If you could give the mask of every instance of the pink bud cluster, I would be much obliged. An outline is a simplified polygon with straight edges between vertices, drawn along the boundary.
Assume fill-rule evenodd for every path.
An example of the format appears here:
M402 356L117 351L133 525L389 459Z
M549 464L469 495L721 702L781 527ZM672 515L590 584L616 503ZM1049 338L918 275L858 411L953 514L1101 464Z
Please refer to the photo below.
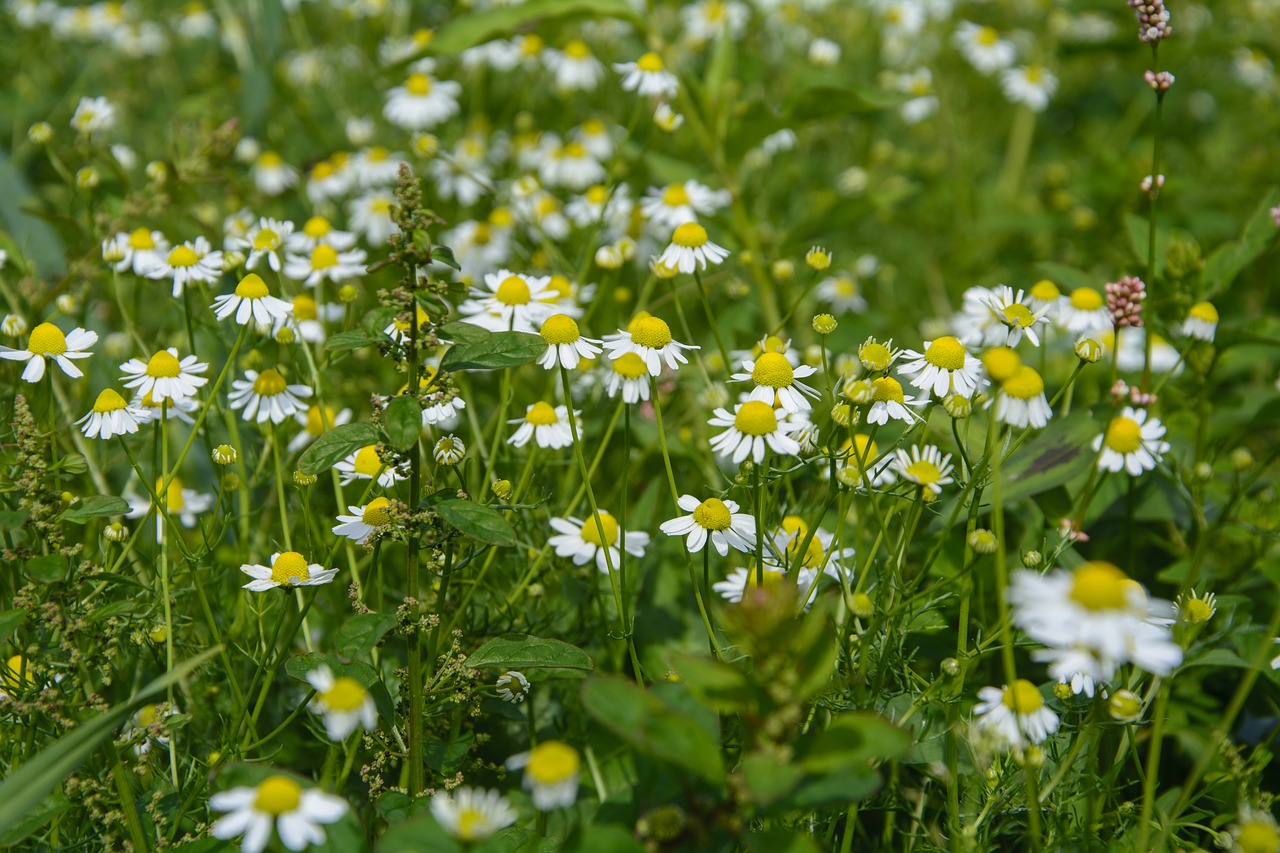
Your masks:
M1130 327L1139 327L1143 325L1141 314L1142 302L1146 296L1145 284L1141 279L1131 276L1121 277L1118 282L1107 283L1105 287L1107 307L1117 328Z
M1149 70L1144 73L1144 79L1149 86L1159 94L1163 94L1171 88L1175 81L1175 76L1167 71L1156 72Z
M1139 38L1145 43L1153 44L1168 37L1171 33L1172 29L1169 23L1169 13L1163 0L1128 0L1129 6L1135 10L1139 25Z

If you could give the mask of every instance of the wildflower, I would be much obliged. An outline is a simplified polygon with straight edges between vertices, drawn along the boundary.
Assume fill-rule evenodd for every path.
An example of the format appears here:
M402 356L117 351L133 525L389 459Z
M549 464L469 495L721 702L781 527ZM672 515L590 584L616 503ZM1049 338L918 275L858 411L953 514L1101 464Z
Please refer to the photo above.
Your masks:
M806 397L818 398L821 394L815 389L797 380L817 373L816 368L806 365L793 367L785 355L775 352L764 352L754 361L748 360L743 363L744 372L731 375L730 381L753 381L756 385L747 396L747 400L755 400L772 405L776 402L789 413L808 412L812 405Z
M1058 85L1058 78L1042 66L1033 64L1016 68L1010 68L1003 71L1000 77L1001 86L1006 98L1016 104L1023 104L1035 112L1043 111L1047 106Z
M620 540L624 551L636 557L642 557L650 540L649 534L638 531L626 531L621 528L614 516L603 510L599 510L598 519L589 519L584 522L574 517L562 518L554 517L550 519L550 526L559 534L549 538L548 542L555 550L557 556L571 558L574 564L580 566L594 559L600 572L607 573L610 565L616 569L621 563ZM606 561L605 542L608 549L608 561Z
M293 298L292 303L285 303L290 306L290 311L275 321L272 327L272 334L277 335L284 329L288 329L306 342L317 343L325 341L325 321L332 322L341 320L345 313L344 307L340 304L318 304L313 297L305 293L298 293Z
M155 280L168 279L173 281L172 294L174 298L180 297L189 282L215 283L223 272L223 252L212 249L208 240L201 236L172 248L162 260L158 254L140 274Z
M29 327L25 319L19 314L6 314L0 324L0 332L8 337L18 337L26 333Z
M513 756L506 763L506 767L511 770L524 768L525 772L523 785L526 790L530 791L535 808L541 811L548 811L555 808L572 806L576 798L579 779L580 757L574 748L560 741L548 740L537 745L530 751Z
M264 423L269 420L277 425L299 413L306 411L307 407L300 399L311 396L311 389L306 385L289 384L277 370L269 368L259 373L252 370L245 370L245 379L232 381L233 389L229 396L230 407L234 410L243 408L243 420Z
M538 326L555 311L547 302L557 294L549 288L550 277L518 274L502 269L484 276L484 286L473 288L471 298L458 307L464 321L495 331L512 330L536 334Z
M931 71L928 67L922 66L908 73L897 75L895 82L898 91L910 98L899 106L899 112L905 123L913 125L922 122L939 110L939 100L935 92Z
M238 458L238 454L235 448L229 445L223 444L214 448L212 452L212 459L215 464L225 467L234 464Z
M422 408L422 418L424 426L442 425L445 429L466 406L465 402L457 393L455 388L442 384L436 385L437 368L430 365L423 365L419 383L419 397ZM402 396L408 392L407 383L398 393ZM428 391L435 384L435 390Z
M736 604L741 602L748 590L758 588L758 565L750 568L737 568L724 580L712 584L712 589L728 602ZM763 572L764 583L763 588L768 589L790 581L784 567L766 562ZM807 593L818 576L817 569L802 568L798 574L796 588L799 597L807 597Z
M606 374L603 381L607 395L611 398L616 397L621 392L624 401L630 405L650 398L650 385L648 367L640 356L633 352L629 352L609 361Z
M665 70L664 61L655 53L649 52L642 55L636 62L614 63L614 70L623 75L621 86L624 91L634 91L643 96L655 96L665 98L672 98L678 90L678 81L675 75Z
M1129 0L1129 6L1134 9L1139 25L1139 39L1145 43L1154 44L1168 37L1171 33L1172 29L1169 23L1170 16L1163 0Z
M679 129L684 124L684 116L671 108L669 104L662 102L655 109L653 117L655 125L665 132L671 133Z
M735 41L743 32L750 14L749 6L735 0L700 0L682 9L683 32L693 44L698 45L715 40L726 30Z
M961 342L954 336L944 336L925 342L924 351L904 350L902 355L910 361L898 368L902 373L908 375L917 374L911 383L915 387L932 393L940 399L954 393L970 398L983 382L981 374L981 362L969 353Z
M699 346L684 344L674 341L668 324L659 318L649 315L641 315L632 321L626 330L605 337L602 343L610 358L616 360L628 353L633 353L642 359L651 376L659 376L663 360L671 370L677 370L680 364L688 363L683 350L699 349Z
M1115 720L1126 723L1135 722L1141 715L1142 707L1141 700L1133 692L1126 689L1120 689L1112 693L1108 699L1108 713Z
M393 152L382 146L372 146L361 150L351 159L351 169L354 173L356 182L360 187L381 186L396 183L400 165L404 159L404 155L398 152Z
M814 292L817 299L826 304L839 313L861 313L867 309L867 303L861 292L857 276L850 273L840 273L826 278L817 285Z
M155 492L164 501L164 508L171 518L176 517L183 526L190 529L198 524L199 516L213 506L213 496L186 487L180 478L175 475L170 477L166 488L162 477L155 484ZM144 516L151 510L152 502L151 497L140 497L130 494L125 494L130 506L126 518L139 518ZM157 529L162 528L164 521L162 517L157 517Z
M271 270L277 272L282 271L285 246L294 229L294 223L263 217L247 230L243 237L237 237L227 240L228 249L248 252L245 262L246 269L253 270L261 260L265 259Z
M431 798L430 809L433 816L445 831L469 847L472 842L481 841L514 823L518 816L506 798L497 791L463 786L453 791L438 790Z
M1102 295L1092 288L1081 287L1074 290L1066 300L1060 304L1058 312L1058 322L1069 332L1082 337L1096 337L1111 330L1112 326L1111 314L1107 309Z
M816 271L821 271L826 269L830 266L832 259L832 254L826 248L814 245L806 254L805 257L806 264L812 269Z
M539 365L549 370L553 370L560 366L570 369L576 368L580 360L593 358L601 352L600 346L602 342L582 336L575 320L566 314L554 314L543 322L539 333L547 344L547 351L537 360Z
M272 774L254 787L239 787L212 795L208 803L212 809L228 813L213 823L209 831L213 837L225 840L242 834L241 853L261 853L270 839L273 825L286 848L299 852L310 845L324 843L326 835L322 825L336 822L346 814L348 807L344 800L316 789L304 789L290 777Z
M670 243L658 259L659 263L674 267L683 273L693 273L697 268L706 269L708 264L719 265L730 253L716 244L710 242L705 227L695 222L687 222L677 227L674 231Z
M166 719L178 713L177 709L167 705L145 704L135 714L131 722L126 728L126 735L131 739L140 738L134 746L134 753L140 757L144 757L149 754L153 741L161 746L168 747L170 739L164 735Z
M567 407L563 405L553 407L548 403L540 401L528 406L525 417L509 420L508 424L521 424L507 442L515 447L523 447L532 437L539 447L546 449L558 449L568 447L573 443L573 435L569 421L569 413ZM581 413L575 410L573 417L580 417Z
M967 21L961 21L957 27L952 39L953 43L969 63L983 75L988 76L1011 66L1016 56L1016 49L1012 42L1000 38L998 33L993 27L980 25Z
M893 466L896 472L901 478L937 495L941 494L941 487L953 483L953 478L949 476L953 468L950 454L943 455L937 446L930 445L924 446L912 445L910 457L907 452L900 448L896 450Z
M1211 592L1207 593L1202 597L1193 590L1185 594L1174 605L1175 611L1181 620L1190 624L1197 625L1207 622L1216 612L1216 595Z
M285 249L289 252L300 254L310 254L318 245L327 245L339 252L349 249L355 244L356 238L353 233L335 229L327 218L319 216L313 216L305 222L300 230L294 231L284 237Z
M407 475L396 466L388 465L378 456L378 445L367 445L334 465L334 469L341 475L341 485L347 485L357 480L377 479L378 484L384 488L391 488L397 481L406 479Z
M1099 454L1098 465L1100 469L1113 472L1125 470L1132 476L1138 476L1147 471L1154 470L1170 447L1169 443L1162 440L1167 430L1158 418L1148 416L1147 410L1125 407L1108 425L1106 431L1095 438L1092 447Z
M987 340L986 344L999 343L1012 347L1017 346L1024 334L1033 346L1040 346L1040 341L1035 326L1047 324L1048 306L1033 308L1024 301L1024 294L1022 290L1015 291L1007 285L999 285L993 289L985 302L997 324L992 328L1000 333L994 336L1005 340Z
M1210 342L1214 340L1219 320L1218 310L1210 302L1199 302L1192 306L1182 327L1182 334L1189 337Z
M814 331L820 335L826 336L834 332L838 326L838 323L832 315L825 313L815 315L812 319L811 324Z
M363 249L339 250L329 243L318 242L307 256L292 254L288 255L284 268L284 275L290 278L301 282L308 287L314 287L326 280L339 283L364 274L367 255Z
M377 725L377 708L373 698L361 683L348 676L335 676L328 666L323 665L317 669L309 671L306 676L306 680L316 692L315 703L323 714L327 737L333 742L341 742L359 727L371 732Z
M1034 284L1027 293L1027 303L1034 312L1042 308L1048 309L1045 315L1051 321L1056 320L1057 309L1062 298L1060 290L1055 283L1047 279L1042 279Z
M1117 363L1120 371L1133 372L1143 370L1146 362L1146 349L1145 340L1148 330L1144 327L1134 327L1121 336L1117 358ZM1182 356L1172 344L1161 336L1153 334L1151 350L1151 368L1154 373L1171 373L1176 376L1183 369ZM1109 347L1115 344L1114 332L1103 336L1103 343Z
M420 69L411 73L403 85L394 87L387 92L383 115L389 122L402 129L413 131L429 129L453 117L459 111L458 98L462 86L456 81L437 81L429 74L433 64L429 63Z
M83 136L88 137L110 130L115 125L115 107L106 97L81 97L70 122L71 127Z
M1001 383L1015 376L1022 366L1022 360L1018 353L1008 346L998 346L984 352L981 358L981 362L991 380Z
M794 564L799 554L801 545L805 545L805 552L799 563L804 568L818 570L837 581L843 582L851 577L853 571L843 564L855 555L855 548L835 548L835 535L819 526L810 534L810 525L797 515L788 515L783 518L780 528L772 536L773 543L785 557L787 564Z
M871 381L871 407L866 418L869 423L883 425L891 419L911 423L920 417L906 407L923 405L926 401L905 395L901 384L893 377L883 376Z
M109 387L99 394L91 411L75 423L85 425L81 428L86 438L108 439L118 435L137 433L139 423L149 420L150 416L146 410L127 403L121 395Z
M710 445L717 455L731 458L736 465L749 456L756 465L763 463L766 447L783 456L794 456L800 453L799 444L790 435L799 428L796 424L780 420L772 405L756 400L749 400L738 404L732 414L723 408L717 408L708 424L727 428L711 439Z
M554 74L557 88L564 91L590 91L595 89L604 74L604 65L593 56L588 45L582 39L572 39L560 50L549 49L544 52L543 60Z
M0 346L0 358L27 363L20 378L30 383L40 382L45 373L45 358L53 359L66 375L76 379L84 375L71 359L89 358L92 354L86 350L98 340L97 332L76 328L66 335L53 323L44 322L35 327L31 332L26 350L19 350Z
M646 193L640 204L641 212L650 227L660 232L675 229L684 224L698 221L700 217L711 215L731 202L731 196L726 190L714 190L694 180L690 180L670 184L665 187L651 187Z
M688 552L695 553L701 551L709 539L721 556L726 556L730 547L743 552L754 550L756 531L755 517L750 514L738 512L739 506L735 501L710 498L700 502L693 495L681 495L677 502L679 508L691 514L666 521L659 528L669 536L687 536L686 545Z
M463 441L452 434L439 439L433 449L433 457L438 464L444 466L452 466L461 462L465 455L466 449Z
M830 68L838 64L842 51L839 43L827 38L815 38L809 45L807 53L808 60L816 66L823 68Z
M1023 364L1001 383L995 406L995 417L999 421L1018 428L1043 428L1052 414L1044 393L1043 379L1035 369Z
M270 325L282 320L289 315L291 308L290 303L270 295L269 289L261 277L254 273L250 273L241 280L233 293L216 297L211 308L215 310L215 315L218 320L222 320L234 314L236 324L247 325L251 320L264 325Z
M902 352L893 348L892 338L885 342L879 342L874 337L870 337L859 346L857 355L862 368L870 372L881 372L887 370Z
M169 253L169 245L161 232L139 227L128 233L120 232L113 239L103 242L103 259L113 264L116 272L124 272L131 269L135 274L142 276L151 268L164 263L163 259Z
M980 729L992 729L1004 743L1016 748L1020 748L1041 743L1057 730L1060 721L1056 714L1046 707L1040 689L1026 679L1018 679L1012 684L1001 688L984 687L979 690L979 702L974 708L976 727Z
M324 569L318 564L308 564L304 555L294 551L271 554L270 567L256 564L243 564L240 570L253 579L242 587L255 593L278 587L315 586L329 583L338 574L339 569Z
M504 673L498 677L495 686L498 697L511 704L518 704L524 702L530 688L529 682L523 674L517 671L511 670Z
M1097 363L1101 358L1104 353L1104 348L1100 342L1092 338L1082 338L1076 342L1073 349L1076 356L1082 361L1086 363Z
M297 169L288 163L275 151L264 151L257 157L251 172L258 191L268 196L278 196L296 185L299 173Z
M377 497L364 506L349 506L348 510L352 515L338 515L336 520L340 523L331 528L334 534L345 537L361 545L366 545L377 534L387 529L391 525L390 500L385 497Z
M119 522L112 522L104 527L103 536L107 541L119 543L125 541L129 535L129 528Z
M1143 324L1141 315L1142 303L1146 296L1145 285L1138 277L1124 276L1117 282L1108 282L1105 286L1107 309L1116 328L1131 327L1141 327Z
M136 394L150 398L153 402L162 404L167 400L180 400L193 397L197 390L208 382L208 378L199 375L208 370L208 364L199 362L194 354L178 360L176 347L157 351L146 363L137 358L131 359L120 366L124 387L135 389Z

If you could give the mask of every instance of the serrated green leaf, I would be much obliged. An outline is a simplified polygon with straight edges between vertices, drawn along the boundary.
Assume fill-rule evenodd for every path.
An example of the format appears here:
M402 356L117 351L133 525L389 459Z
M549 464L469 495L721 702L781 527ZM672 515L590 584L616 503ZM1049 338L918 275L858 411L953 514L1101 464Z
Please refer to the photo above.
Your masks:
M534 361L546 351L547 343L538 335L515 331L492 333L485 332L487 337L471 336L471 340L459 340L446 352L439 369L453 371L467 369L495 369L518 366Z
M407 450L415 445L422 431L422 417L420 405L415 397L406 395L393 398L387 405L384 415L384 426L391 445L399 450Z
M335 647L339 655L348 658L362 658L368 654L388 632L395 627L396 619L393 614L381 613L366 613L352 616L338 629L335 640Z
M308 447L299 460L299 469L306 474L318 474L328 470L339 461L367 446L374 445L385 439L382 433L370 423L364 422L340 425L323 434Z
M335 676L345 676L354 679L368 690L378 708L380 718L384 723L394 718L394 706L390 694L381 678L373 668L367 664L359 662L344 663L336 657L313 652L290 657L285 663L285 670L292 677L307 684L307 673L327 665Z
M1008 505L1065 484L1086 470L1097 456L1090 447L1093 439L1101 430L1086 410L1077 410L1066 418L1053 421L1053 428L1042 431L1020 448L1003 464L1003 502Z
M492 39L510 35L527 28L536 28L551 20L572 16L595 18L619 18L630 21L638 27L644 27L628 0L529 0L519 5L501 6L457 17L438 31L428 46L428 52L440 55L453 55Z
M115 515L121 515L127 513L130 508L128 503L123 497L113 496L94 495L80 498L59 516L61 521L79 524L83 524L94 518Z
M444 521L462 533L483 543L499 546L513 546L517 542L515 529L496 511L486 505L457 496L457 492L443 491L427 497L422 504L435 510Z
M25 572L30 579L38 583L47 584L63 581L66 577L68 568L67 558L57 554L50 554L30 558L25 563Z
M583 670L594 670L594 664L590 656L580 648L559 640L542 638L524 634L511 633L490 639L468 657L464 664L465 668L489 668L512 669L541 668L563 668Z

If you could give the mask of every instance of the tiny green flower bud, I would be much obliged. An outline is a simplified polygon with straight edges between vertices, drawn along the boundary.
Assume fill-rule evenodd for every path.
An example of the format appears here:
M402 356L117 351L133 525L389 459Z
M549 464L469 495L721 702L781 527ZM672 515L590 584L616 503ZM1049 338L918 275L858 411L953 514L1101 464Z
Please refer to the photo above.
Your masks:
M296 335L292 329L286 325L279 328L275 333L274 338L278 344L285 345L290 345L296 342Z
M1121 689L1114 692L1108 700L1108 712L1113 719L1122 722L1132 722L1138 719L1142 709L1141 702L1135 694L1125 689Z
M1083 338L1076 343L1074 349L1075 354L1080 360L1090 364L1098 362L1102 358L1103 352L1103 347L1097 340L1090 338Z
M222 268L225 273L236 269L242 266L246 260L246 256L243 252L236 250L224 251Z
M52 140L54 132L52 126L46 122L38 122L30 126L28 133L28 138L31 143L38 146L43 146L47 144Z
M63 491L60 496L60 501L63 507L69 506L76 498L74 494L68 491Z
M103 536L109 541L114 542L121 542L127 539L129 534L129 529L120 522L114 522L106 526L103 532Z
M839 403L834 406L831 411L831 417L833 422L839 426L848 428L854 416L854 412L850 404L846 403Z
M773 263L771 269L774 278L780 281L788 281L795 276L795 265L790 259L780 259Z
M1207 481L1213 477L1213 469L1210 463L1202 461L1195 464L1193 470L1193 474L1198 480Z
M73 294L61 294L56 298L55 303L58 310L65 315L72 316L78 311L79 305L78 299Z
M969 398L955 393L944 398L942 402L943 407L949 416L956 420L960 420L970 416L973 408L973 401Z
M975 530L968 536L968 543L974 552L980 554L990 554L996 552L998 543L997 539L993 532L989 530L980 528Z
M100 183L100 174L96 168L91 166L80 168L76 173L75 178L78 187L85 190L96 188Z
M814 331L821 335L828 335L834 332L838 325L836 320L831 314L823 313L813 317L812 324Z
M953 657L948 657L942 661L940 667L943 674L949 678L954 678L960 675L961 671L961 667L959 661Z
M1230 452L1229 461L1233 469L1238 472L1244 472L1253 466L1255 461L1254 457L1250 450L1244 447L1239 447Z
M1216 596L1211 592L1199 597L1193 590L1181 598L1177 603L1177 612L1182 621L1194 625L1204 624L1216 613Z
M1070 700L1074 694L1070 685L1066 683L1058 683L1053 686L1053 691L1056 698L1063 702Z
M348 304L357 300L359 296L359 292L355 286L350 284L346 284L339 288L338 295L339 300L344 304Z
M165 626L161 624L154 627L148 632L148 639L154 644L159 645L165 643L168 637L168 632Z
M146 166L144 171L148 179L153 183L158 185L164 183L168 176L168 166L162 161L150 161Z
M224 491L235 491L239 486L240 480L237 474L233 472L227 472L222 475L221 480L221 485Z
M814 246L806 253L805 260L807 265L812 269L816 271L820 271L825 270L830 267L832 260L832 256L830 252L822 247Z
M843 395L852 402L858 404L864 404L872 402L874 395L874 388L870 381L863 379L847 381L842 388Z
M238 458L238 453L236 449L229 445L223 444L214 448L212 454L212 458L215 463L222 466L227 466L235 463Z
M865 593L856 593L852 599L852 611L856 617L863 619L870 618L875 612L875 606L870 596Z
M492 486L492 490L495 496L504 501L510 500L513 494L513 488L511 482L506 479L495 480Z
M1043 563L1043 555L1038 550L1030 550L1023 553L1022 558L1022 563L1025 568L1030 569L1038 569Z
M466 452L465 444L457 436L450 435L441 438L434 447L434 457L437 463L443 466L453 466L462 461Z
M292 478L295 484L301 487L311 486L317 482L319 476L312 474L307 474L298 469L293 472Z
M999 785L1000 775L995 767L988 767L984 774L984 778L986 783L989 788L994 789Z
M119 262L125 258L125 251L124 247L115 241L104 243L102 256L104 261L110 264L114 264Z

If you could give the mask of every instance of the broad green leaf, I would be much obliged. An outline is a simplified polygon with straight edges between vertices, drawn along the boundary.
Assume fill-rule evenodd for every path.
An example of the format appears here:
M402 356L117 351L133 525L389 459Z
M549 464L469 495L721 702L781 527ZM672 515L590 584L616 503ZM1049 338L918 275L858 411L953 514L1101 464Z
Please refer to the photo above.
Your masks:
M461 270L460 264L457 261L451 248L442 245L432 246L430 254L432 260L457 270Z
M1096 456L1091 447L1093 439L1102 430L1087 410L1077 410L1064 419L1056 419L1051 422L1051 428L1042 431L1017 450L1002 466L1002 495L1004 503L1008 505L1065 484L1086 470L1093 462Z
M62 581L66 578L68 566L66 557L56 554L49 554L28 559L25 564L25 570L28 577L39 583L48 584Z
M1274 239L1278 229L1270 212L1271 208L1280 205L1280 188L1274 187L1269 190L1248 222L1240 239L1222 245L1209 255L1201 272L1201 292L1204 298L1210 298L1223 291L1232 284L1239 273L1263 254Z
M59 516L61 521L79 524L83 524L93 518L106 516L126 514L129 510L129 504L124 498L116 496L93 495L81 498L75 502Z
M878 772L865 766L839 769L825 775L806 780L794 790L787 803L790 808L809 809L831 804L846 804L864 799L875 793L881 785L881 779Z
M420 405L415 397L406 395L393 398L388 404L384 413L384 422L385 430L392 446L399 450L407 450L415 445L422 431L422 417Z
M801 781L805 775L805 770L798 765L780 761L774 756L760 752L753 752L743 757L741 767L743 780L754 801L760 805L766 806L771 805L785 798Z
M425 738L424 753L427 764L435 771L446 776L452 776L459 771L474 742L474 734L469 732L448 742L429 736Z
M291 657L285 663L285 670L292 677L307 684L306 674L327 665L334 675L350 677L366 688L375 701L383 725L394 718L394 705L385 684L375 670L367 664L358 662L344 663L335 657L312 652Z
M534 668L563 668L585 670L592 670L595 664L587 653L577 647L559 640L541 638L525 634L512 633L490 639L465 660L464 667L473 669L484 668L517 669Z
M0 529L11 530L16 530L21 527L28 517L30 512L27 508L21 510L0 512Z
M674 670L678 673L690 692L703 704L719 711L737 713L762 706L767 699L750 681L742 671L732 665L703 656L679 655L672 660Z
M428 46L428 52L443 55L452 55L492 39L507 36L526 29L536 29L548 22L562 17L579 16L594 18L621 18L643 28L643 22L638 19L632 5L626 0L529 0L519 5L499 6L482 11L458 16L439 30Z
M328 337L325 341L325 349L332 351L338 351L353 350L378 343L389 339L386 335L379 333L375 335L363 330L353 330L349 331L336 333Z
M18 628L29 611L21 608L17 608L0 612L0 645L1 647Z
M905 95L887 92L870 86L818 85L800 89L783 110L792 122L807 119L826 119L836 114L875 112L895 108L909 98Z
M367 446L379 443L384 437L376 427L366 422L338 425L322 435L311 444L302 455L299 461L299 469L306 474L318 474L328 470L339 461Z
M458 343L482 343L490 339L492 333L472 323L460 321L454 321L439 328L438 335L440 339Z
M646 848L626 829L618 825L600 824L581 827L580 831L571 835L562 849L567 853L644 853Z
M430 496L423 501L423 505L432 508L447 523L462 533L483 543L500 546L512 546L516 544L516 531L496 510L484 504L458 497L456 492L446 490Z
M456 342L446 353L439 369L453 371L468 369L496 369L523 365L534 361L546 351L547 343L538 335L513 331L492 333L480 329L488 336L483 338L472 336L472 340Z
M1101 291L1104 283L1099 277L1079 269L1055 262L1041 262L1035 265L1038 270L1057 285L1059 289L1067 292L1084 287L1090 288Z
M15 826L0 836L0 847L6 847L15 846L24 841L29 844L33 841L28 837L46 823L69 808L72 803L60 792L56 792L40 804L27 815Z
M911 734L872 712L851 712L837 713L825 730L812 735L802 741L798 761L810 773L825 773L858 764L865 764L873 760L886 760L903 754L912 744Z
M388 632L395 627L396 617L392 614L371 612L352 616L338 629L335 640L335 646L338 654L347 658L361 658L368 654Z

